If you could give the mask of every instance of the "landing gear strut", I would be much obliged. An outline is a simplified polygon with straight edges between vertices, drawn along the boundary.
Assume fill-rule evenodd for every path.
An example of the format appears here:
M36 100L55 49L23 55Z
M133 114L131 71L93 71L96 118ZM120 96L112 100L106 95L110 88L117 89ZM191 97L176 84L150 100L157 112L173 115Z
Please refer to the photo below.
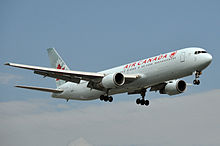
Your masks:
M196 71L195 76L195 80L193 82L194 85L199 85L200 84L200 80L198 80L198 79L202 73L201 71Z
M101 95L100 98L101 102L102 101L108 102L106 101L112 102L113 101L113 97L111 96L107 96Z
M149 100L145 100L146 90L147 89L143 89L140 93L142 97L143 98L138 98L136 101L137 104L144 105L148 106L149 104Z

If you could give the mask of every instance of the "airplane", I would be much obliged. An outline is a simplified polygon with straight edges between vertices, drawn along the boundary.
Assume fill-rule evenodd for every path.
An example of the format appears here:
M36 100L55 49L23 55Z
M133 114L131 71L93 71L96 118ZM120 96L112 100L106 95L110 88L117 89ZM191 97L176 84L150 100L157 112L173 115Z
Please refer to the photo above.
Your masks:
M199 78L203 71L212 61L212 54L207 53L205 49L197 47L190 47L171 52L129 63L124 65L99 72L86 72L70 70L66 64L54 48L49 48L47 49L50 62L52 68L11 63L5 63L5 65L24 69L33 70L34 73L46 77L55 78L57 89L39 87L18 85L14 87L36 90L47 92L51 92L53 98L60 98L68 101L69 99L76 100L92 100L99 99L106 102L112 102L113 98L112 95L123 93L134 94L139 94L142 96L136 99L136 104L149 106L149 100L145 100L145 96L148 89L151 89L148 91L159 91L160 94L176 95L182 93L186 90L188 84L181 78L195 74L194 86L200 84Z

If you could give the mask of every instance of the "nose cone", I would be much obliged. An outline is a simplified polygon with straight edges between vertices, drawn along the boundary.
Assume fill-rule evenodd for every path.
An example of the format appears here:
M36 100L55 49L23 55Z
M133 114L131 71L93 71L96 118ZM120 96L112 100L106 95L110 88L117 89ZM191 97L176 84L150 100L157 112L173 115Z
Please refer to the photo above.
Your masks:
M207 53L205 59L208 65L212 62L212 55Z
M209 66L209 65L212 61L212 57L211 54L205 53L207 54L201 54L198 61L198 68L199 66L198 70L202 70Z

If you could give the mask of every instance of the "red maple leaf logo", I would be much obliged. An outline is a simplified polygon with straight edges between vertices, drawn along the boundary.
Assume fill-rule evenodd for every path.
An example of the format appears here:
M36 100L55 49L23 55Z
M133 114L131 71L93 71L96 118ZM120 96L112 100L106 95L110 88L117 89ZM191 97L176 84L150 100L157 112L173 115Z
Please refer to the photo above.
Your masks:
M61 68L63 67L59 64L58 63L57 69L60 69L65 70L65 67ZM57 82L59 79L56 79Z
M62 65L58 64L57 69L61 69L61 66Z
M176 52L172 52L170 55L170 58L174 57L176 55L177 51L174 51Z

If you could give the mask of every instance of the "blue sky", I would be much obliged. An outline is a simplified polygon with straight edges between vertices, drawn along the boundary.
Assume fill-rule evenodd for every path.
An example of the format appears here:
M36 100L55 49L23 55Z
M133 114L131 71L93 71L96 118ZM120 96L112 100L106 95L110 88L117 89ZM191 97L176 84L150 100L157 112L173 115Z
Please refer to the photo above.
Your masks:
M190 89L190 93L202 90L218 89L220 85L215 81L219 78L218 74L219 70L218 63L220 60L217 54L219 54L219 44L220 32L219 1L116 1L43 1L45 0L33 1L29 0L13 1L1 1L0 26L0 50L1 48L0 60L1 64L0 73L5 75L12 74L19 77L17 81L10 80L5 84L0 85L3 90L3 95L7 95L7 98L1 98L0 100L4 100L15 99L14 94L22 95L22 100L31 96L42 96L49 97L44 93L30 92L22 93L25 92L11 87L15 84L26 84L50 87L56 87L52 79L44 79L40 76L32 74L32 72L9 68L3 65L4 62L15 62L43 66L49 66L46 48L51 47L55 47L72 70L91 71L99 71L130 62L173 50L191 46L198 46L204 48L213 55L213 60L212 64L204 73L201 79L203 84L198 88ZM190 77L187 81L191 82L194 77Z
M38 86L55 88L54 80L49 78L44 78L26 70L12 68L2 65L6 62L13 62L34 65L45 66L49 66L49 60L47 55L46 48L54 46L65 61L72 70L87 71L96 72L130 62L141 59L182 48L196 46L204 48L213 55L213 63L206 69L201 77L201 85L197 87L190 87L184 95L191 95L197 93L210 91L220 88L219 82L219 56L220 52L219 48L220 28L220 1L216 0L209 1L201 0L192 1L188 0L180 1L176 0L158 1L139 1L129 0L124 1L118 0L114 1L84 1L78 0L74 1L68 0L64 1L54 0L21 0L17 1L13 0L4 0L0 2L0 69L0 88L1 90L0 103L17 101L22 102L39 100L48 104L57 105L66 103L65 101L57 99L51 99L50 94L33 91L29 91L15 88L13 86L18 84ZM131 101L135 102L137 95L129 96L124 94L115 96L115 102ZM69 105L73 105L73 108L97 104L105 105L97 101L83 103L76 101L70 101ZM165 97L165 98L170 96L151 93L147 95L152 98ZM191 76L184 79L188 82L192 82L195 77ZM52 108L56 111L63 110L63 108Z

